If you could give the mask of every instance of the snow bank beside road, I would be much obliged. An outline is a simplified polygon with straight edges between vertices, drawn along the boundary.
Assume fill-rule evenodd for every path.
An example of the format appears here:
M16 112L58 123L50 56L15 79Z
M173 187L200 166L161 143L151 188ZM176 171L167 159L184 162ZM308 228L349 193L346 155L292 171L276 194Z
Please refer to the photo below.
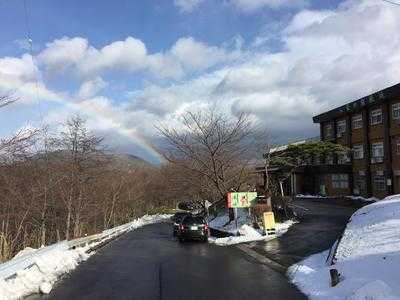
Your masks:
M90 256L86 254L87 246L73 250L62 251L57 249L48 253L46 256L42 257L41 256L34 258L35 265L28 269L18 271L17 276L13 279L6 281L0 280L0 300L13 299L18 299L24 296L41 292L44 293L49 293L51 290L53 285L60 276L72 270L81 262L85 260Z
M75 241L65 241L46 247L40 249L26 248L16 255L12 260L0 265L0 300L19 299L29 295L41 292L46 294L50 292L54 284L62 275L71 271L81 262L87 259L90 255L85 252L91 248L113 236L114 229L109 229L105 231L104 239L88 245L74 249L69 249L69 244ZM124 229L120 231L121 226L114 228L118 230L118 234L138 228L142 226L159 222L169 219L172 215L146 215L142 217L122 226ZM13 278L6 280L1 277L3 273L9 274L10 272L3 272L11 268L15 275ZM20 260L29 260L30 267L25 269L19 269Z
M210 242L220 246L225 246L254 241L262 241L260 240L266 241L271 240L282 235L287 232L290 227L291 226L297 222L295 222L290 220L283 223L276 223L276 235L264 235L260 234L257 230L246 224L242 225L239 229L240 236L234 236L222 238L210 238L209 240Z
M400 265L400 195L395 195L364 207L355 212L349 222L337 249L334 266L326 266L327 251L313 255L290 268L289 275L297 286L312 299L349 299L353 300L370 299L376 300L391 299L400 299L400 280L398 276L398 269ZM330 287L329 269L336 268L341 274L341 281L336 287Z

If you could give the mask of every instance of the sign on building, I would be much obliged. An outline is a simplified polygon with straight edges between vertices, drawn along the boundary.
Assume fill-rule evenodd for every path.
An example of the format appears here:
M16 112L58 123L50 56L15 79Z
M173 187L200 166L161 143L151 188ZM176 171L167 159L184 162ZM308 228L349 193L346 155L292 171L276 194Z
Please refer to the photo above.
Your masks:
M255 201L257 197L257 193L255 192L231 192L233 193L228 193L227 197L228 201L228 208L246 208L252 206Z

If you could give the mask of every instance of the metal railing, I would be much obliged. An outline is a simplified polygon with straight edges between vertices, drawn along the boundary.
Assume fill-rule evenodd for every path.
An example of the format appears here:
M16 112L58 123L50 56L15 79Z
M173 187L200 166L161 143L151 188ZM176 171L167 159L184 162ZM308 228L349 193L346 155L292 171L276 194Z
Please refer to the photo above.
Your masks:
M17 273L22 270L28 269L34 266L38 257L44 256L50 252L56 250L60 251L64 251L75 248L92 244L99 242L107 241L116 237L124 233L129 230L133 223L128 223L111 229L105 230L101 233L76 239L67 241L67 240L56 243L39 249L31 253L29 253L20 257L16 257L4 263L0 264L0 280L8 280L16 277Z

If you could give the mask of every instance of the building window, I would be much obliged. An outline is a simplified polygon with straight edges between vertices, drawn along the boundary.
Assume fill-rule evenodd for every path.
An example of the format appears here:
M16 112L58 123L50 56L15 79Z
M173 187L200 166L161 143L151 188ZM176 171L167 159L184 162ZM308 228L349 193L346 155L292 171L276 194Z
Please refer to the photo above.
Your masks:
M396 140L396 154L399 155L400 155L400 137L397 137Z
M338 164L346 164L350 162L350 158L348 154L346 153L344 154L342 154L338 155Z
M357 175L354 176L353 187L353 191L355 195L361 195L366 193L366 180L365 176Z
M371 162L374 163L378 163L383 161L384 153L384 147L383 142L379 142L377 143L373 143L371 146Z
M349 182L348 174L332 174L332 187L336 189L344 189L348 188L348 180Z
M375 191L386 191L385 177L384 176L376 175L377 176L373 176L373 187Z
M363 159L364 157L364 148L362 144L360 145L354 145L353 148L353 158L356 159Z
M354 129L358 129L363 127L363 124L362 115L360 114L356 115L355 114L352 118L352 128Z
M396 103L392 105L392 115L393 119L400 119L400 103Z
M372 125L381 124L382 122L382 110L380 109L375 109L377 110L372 110L370 114L370 124Z
M337 121L336 127L337 131L337 137L341 137L346 131L346 120L339 120L341 121Z
M331 124L328 124L324 126L324 137L325 139L329 139L333 137L333 129Z

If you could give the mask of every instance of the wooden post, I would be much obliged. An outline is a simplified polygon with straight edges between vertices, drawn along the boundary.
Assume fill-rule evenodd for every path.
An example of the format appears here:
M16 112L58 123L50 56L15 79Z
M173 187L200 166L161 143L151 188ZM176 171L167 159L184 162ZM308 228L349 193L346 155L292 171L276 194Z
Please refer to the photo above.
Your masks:
M237 213L237 209L236 206L234 210L235 216L235 223L237 234L238 235L239 235L238 232L238 222Z
M331 287L333 287L337 285L339 283L340 279L340 275L337 269L330 269L331 285Z

